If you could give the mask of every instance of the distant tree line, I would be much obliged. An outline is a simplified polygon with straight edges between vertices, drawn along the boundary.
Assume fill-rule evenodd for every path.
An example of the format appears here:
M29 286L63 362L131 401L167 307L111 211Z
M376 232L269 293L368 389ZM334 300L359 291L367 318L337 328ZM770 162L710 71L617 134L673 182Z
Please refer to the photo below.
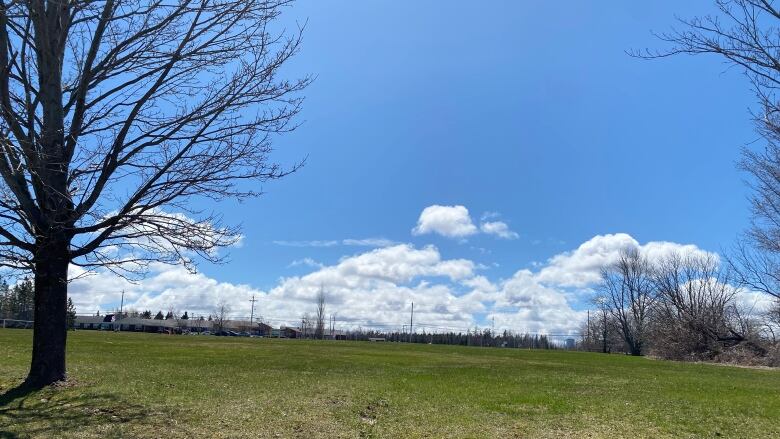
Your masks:
M413 333L394 331L368 330L359 329L348 331L344 334L345 339L356 341L367 341L371 338L382 338L390 342L406 342L426 344L435 344L469 346L544 349L554 349L562 347L551 342L546 335L513 333L512 331L495 332L490 329L476 329L463 332L430 332L422 331Z
M367 341L371 339L382 338L389 342L404 342L428 344L439 344L469 346L545 349L553 349L562 347L550 342L546 335L516 333L506 330L500 333L488 328L481 329L477 328L470 329L465 332L426 332L425 329L419 332L385 331L378 329L367 329L359 328L344 332L338 331L338 338L353 341ZM330 334L336 334L335 327L335 314L330 315L328 327L325 326L327 294L322 285L315 297L315 313L313 318L308 312L302 315L299 328L301 338L322 339L326 338Z

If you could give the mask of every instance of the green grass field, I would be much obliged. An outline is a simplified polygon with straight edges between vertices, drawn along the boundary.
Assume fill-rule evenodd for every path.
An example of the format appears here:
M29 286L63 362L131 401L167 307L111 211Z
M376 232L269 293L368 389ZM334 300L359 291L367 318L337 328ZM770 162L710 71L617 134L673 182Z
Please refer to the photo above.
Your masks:
M69 373L72 381L66 386L20 395L8 392L23 380L30 356L31 330L0 330L0 438L31 437L151 437L172 438L239 437L281 438L382 437L727 437L761 438L780 437L780 371L667 362L622 356L572 352L517 350L421 345L230 338L80 331L69 334Z

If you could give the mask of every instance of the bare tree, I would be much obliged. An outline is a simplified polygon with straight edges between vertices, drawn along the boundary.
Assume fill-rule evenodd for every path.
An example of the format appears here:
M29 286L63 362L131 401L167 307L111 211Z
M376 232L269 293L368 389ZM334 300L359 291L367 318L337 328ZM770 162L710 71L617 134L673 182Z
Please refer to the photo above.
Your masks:
M754 115L755 127L766 143L762 149L743 148L743 156L740 167L750 175L752 225L727 259L740 286L780 298L780 100L777 95L780 83L780 12L776 0L716 0L717 13L680 20L681 27L657 36L671 45L667 50L633 53L640 57L653 58L687 54L713 54L745 73L757 97L759 108ZM754 319L735 308L734 319L746 335L755 329ZM774 346L775 352L780 352L780 347Z
M734 273L735 281L741 286L754 291L762 292L780 300L780 262L779 255L757 248L749 240L740 239L727 257L729 265Z
M587 329L587 334L593 341L597 341L598 348L603 353L610 353L616 344L614 339L620 339L617 333L615 321L610 312L610 300L605 295L601 294L593 298L593 303L597 308L596 312L591 320L590 325ZM592 347L588 346L589 350Z
M169 313L171 313L175 322L176 328L179 332L185 331L188 327L188 319L184 319L182 313L173 306L169 306Z
M0 3L0 159L0 265L35 272L36 305L32 363L26 384L39 387L65 378L66 308L68 269L70 263L90 269L103 266L124 275L138 275L151 260L192 266L196 256L219 261L216 249L237 242L238 229L223 225L218 215L193 209L192 200L252 197L261 194L255 183L282 177L299 166L283 169L268 160L273 135L293 129L291 119L299 110L301 99L296 94L308 84L308 78L290 82L279 77L279 68L299 50L300 34L272 33L270 25L290 0L183 0L174 2L122 0L88 0L54 1L34 0Z
M216 331L223 331L229 315L230 309L225 301L220 301L215 309L214 308L213 324Z
M301 337L305 339L306 338L311 334L310 328L311 326L311 318L308 312L302 316L301 321Z
M722 58L728 63L744 71L757 97L760 110L754 116L755 127L767 143L761 151L744 148L740 167L751 176L749 183L752 189L751 204L753 216L752 226L729 260L736 273L737 280L754 290L780 298L780 101L776 93L780 87L780 35L780 10L773 0L716 0L717 13L688 19L679 19L680 28L657 35L660 39L670 44L668 49L632 53L639 57L654 58L686 54L692 55L711 54Z
M740 314L734 299L738 291L732 284L729 270L721 269L719 260L713 255L674 252L664 257L657 263L653 273L653 279L659 294L654 314L654 351L664 357L678 359L713 359L724 347L736 345L745 340L746 336L738 318Z
M599 287L599 292L606 300L606 305L619 328L629 353L633 355L642 355L647 337L648 322L650 310L655 300L656 295L651 276L651 266L647 259L641 254L637 248L630 247L622 250L616 262L602 269L602 281Z
M315 338L320 339L324 339L325 329L325 311L326 297L325 292L322 285L316 297L316 305L317 303L316 315Z
M774 343L778 342L780 338L780 300L775 300L769 310L766 314L765 319L765 323L766 331L769 335L769 339Z

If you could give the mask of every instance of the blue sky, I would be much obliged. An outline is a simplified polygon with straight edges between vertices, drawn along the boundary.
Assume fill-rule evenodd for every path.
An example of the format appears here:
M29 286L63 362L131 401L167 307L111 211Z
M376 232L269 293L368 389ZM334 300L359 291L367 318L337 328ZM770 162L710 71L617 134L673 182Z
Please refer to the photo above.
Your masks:
M285 72L291 76L313 74L317 78L307 91L299 130L277 139L273 159L287 165L308 156L307 165L297 174L265 185L266 196L239 205L225 201L218 206L229 222L243 223L243 246L231 249L229 265L200 265L201 276L219 284L242 285L263 295L290 278L300 278L318 269L303 260L331 267L348 257L371 251L371 247L343 245L345 239L381 238L419 250L432 244L442 260L471 260L476 273L498 286L524 268L539 272L555 255L568 254L595 237L625 232L640 244L668 241L717 252L730 245L748 223L747 189L736 166L740 147L756 140L749 111L754 99L742 74L712 58L677 57L647 62L627 56L626 49L664 47L650 32L669 29L676 15L684 17L714 12L710 1L636 3L619 1L558 3L517 1L467 2L328 1L300 0L281 18L286 26L307 22L302 50ZM485 212L519 235L511 240L480 232L454 239L434 233L412 234L423 209L433 205L466 207L477 229ZM584 309L585 296L571 292L581 287L559 285L573 309ZM99 300L83 298L84 308L113 303L113 294ZM340 244L320 247L302 245L307 241L336 241ZM484 310L471 310L475 322L484 322ZM427 273L409 282L411 286L430 280ZM196 299L180 299L184 308Z
M274 247L274 240L325 240L379 236L405 242L422 208L434 204L463 204L474 214L497 210L522 237L514 242L496 242L487 237L474 242L475 246L491 246L492 260L520 265L547 258L600 233L628 232L641 241L664 240L695 243L712 250L729 245L747 222L746 189L735 166L740 147L756 139L750 120L751 93L742 75L711 58L673 58L651 62L634 59L623 53L627 49L660 46L649 32L669 28L675 17L710 11L710 2L655 2L641 6L631 2L613 2L597 8L578 1L566 8L542 2L492 2L475 7L472 2L453 2L447 9L437 2L416 2L415 7L399 7L397 2L299 2L289 11L287 19L308 20L304 47L292 70L318 75L308 92L300 130L277 141L277 159L287 163L308 155L308 165L298 174L266 186L267 196L228 211L227 218L242 218L246 236L244 248L231 251L232 265L204 271L267 287L277 280L292 259L309 256L333 262L346 250L335 247L312 254L310 249ZM479 256L468 247L444 240L421 239L445 250Z

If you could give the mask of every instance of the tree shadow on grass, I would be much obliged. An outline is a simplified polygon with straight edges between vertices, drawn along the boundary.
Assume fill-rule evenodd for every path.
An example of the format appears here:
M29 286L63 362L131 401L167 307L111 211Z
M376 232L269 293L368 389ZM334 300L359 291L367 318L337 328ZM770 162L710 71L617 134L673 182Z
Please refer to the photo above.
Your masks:
M143 419L147 420L156 414L142 406L129 403L109 394L98 394L86 391L77 391L77 388L51 388L36 390L20 384L0 395L0 439L13 439L25 437L47 437L78 436L89 431L119 428L124 424Z

